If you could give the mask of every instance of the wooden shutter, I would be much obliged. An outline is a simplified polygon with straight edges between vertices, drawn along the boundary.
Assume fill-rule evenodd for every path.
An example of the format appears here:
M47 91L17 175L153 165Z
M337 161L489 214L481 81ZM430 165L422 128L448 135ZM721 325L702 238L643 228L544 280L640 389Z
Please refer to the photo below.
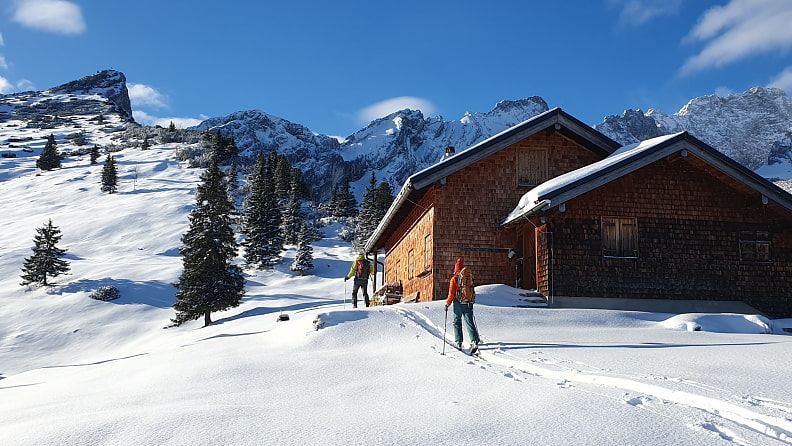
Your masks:
M628 257L632 258L638 256L638 236L637 219L633 218L613 217L602 217L602 238L603 256L610 257Z
M618 224L613 217L602 217L602 234L603 256L617 256L619 249Z

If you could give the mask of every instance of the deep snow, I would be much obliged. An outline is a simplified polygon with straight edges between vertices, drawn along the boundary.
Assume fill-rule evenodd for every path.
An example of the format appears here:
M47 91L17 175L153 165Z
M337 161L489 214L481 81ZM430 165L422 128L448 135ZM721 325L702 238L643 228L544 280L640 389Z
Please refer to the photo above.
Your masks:
M87 158L68 158L60 171L37 172L34 156L0 160L0 207L3 211L0 253L0 439L8 445L185 444L322 444L525 444L767 445L792 443L792 387L787 376L792 368L792 322L753 315L675 314L533 307L514 289L501 285L479 286L475 313L485 344L479 359L466 356L442 341L446 326L449 341L452 330L441 301L352 310L344 295L352 286L342 280L354 255L349 245L335 237L337 227L326 228L328 237L314 244L315 269L304 278L287 270L295 250L272 272L249 271L247 294L241 307L213 315L214 324L201 329L201 321L167 329L181 263L178 252L199 173L172 160L172 147L157 146L150 151L128 150L115 154L121 178L120 194L102 195L99 182L102 163L90 166ZM60 246L68 249L72 272L51 289L20 287L22 258L30 255L34 230L49 219L64 232ZM102 284L119 287L122 298L111 302L94 301L87 296ZM283 311L291 320L277 322Z

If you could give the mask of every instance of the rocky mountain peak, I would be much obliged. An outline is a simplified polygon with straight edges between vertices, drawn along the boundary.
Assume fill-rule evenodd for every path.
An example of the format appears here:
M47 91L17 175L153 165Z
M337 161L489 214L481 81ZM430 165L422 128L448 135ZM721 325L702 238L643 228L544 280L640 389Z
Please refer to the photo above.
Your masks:
M782 156L778 150L785 147L782 137L792 128L792 101L782 89L755 87L741 93L723 96L709 95L692 99L676 113L670 115L654 109L645 114L638 110L626 110L623 115L609 116L595 128L613 139L625 145L657 136L686 131L751 169L755 169L768 163L771 149L775 147L774 157Z
M88 95L97 94L111 101L126 120L130 121L134 121L131 104L129 97L124 74L118 71L112 70L104 70L95 74L84 77L53 88L44 92L50 94Z

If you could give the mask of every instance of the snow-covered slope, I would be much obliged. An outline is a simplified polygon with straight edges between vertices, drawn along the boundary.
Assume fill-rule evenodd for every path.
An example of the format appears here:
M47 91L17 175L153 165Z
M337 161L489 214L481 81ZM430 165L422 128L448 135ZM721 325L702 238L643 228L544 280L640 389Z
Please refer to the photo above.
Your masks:
M89 144L113 146L119 128L131 125L118 114L106 114L104 123L91 120L93 110L46 128L28 127L10 112L0 128L1 151L18 156L0 160L0 370L0 439L8 445L192 445L505 444L627 444L666 445L789 444L792 433L792 392L785 373L791 366L790 320L770 320L758 315L672 314L531 307L519 291L503 285L479 286L475 313L485 344L479 359L452 349L453 334L442 301L352 310L346 299L352 289L342 280L355 253L337 236L338 226L325 227L327 238L314 243L315 268L304 277L287 270L295 249L272 271L247 270L247 293L240 307L212 315L216 323L203 329L200 321L168 329L181 263L178 251L201 172L173 159L182 143L154 143L148 151L127 145L114 152L120 175L119 193L110 195L100 192L101 163L93 164L66 135L84 130ZM49 219L61 229L71 271L50 288L20 287L20 270L36 231ZM71 154L59 169L42 173L34 164L48 133L55 133L60 149ZM90 300L91 292L104 285L117 286L122 298L109 302ZM450 133L474 131L461 123L443 127ZM389 127L395 120L385 120L373 135L386 135ZM30 107L42 98L11 98ZM291 319L277 322L282 311Z

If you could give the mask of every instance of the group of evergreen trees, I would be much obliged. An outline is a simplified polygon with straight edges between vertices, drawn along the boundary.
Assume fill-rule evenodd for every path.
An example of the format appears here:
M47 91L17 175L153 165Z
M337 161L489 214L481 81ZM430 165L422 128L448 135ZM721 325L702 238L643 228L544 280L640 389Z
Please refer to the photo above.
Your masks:
M196 191L196 208L189 214L189 229L182 237L183 271L176 285L176 316L171 321L176 325L203 317L205 326L211 324L211 313L239 306L245 291L242 269L234 263L240 246L234 228L239 227L245 260L248 266L259 269L272 269L280 260L286 244L297 245L296 255L289 269L302 274L314 267L311 243L319 238L305 215L303 202L311 199L311 188L305 183L301 170L291 166L285 156L273 152L268 155L261 153L247 175L241 218L238 218L234 196L241 189L238 184L236 164L232 163L227 175L219 166L222 161L236 160L238 152L233 138L227 138L218 131L206 133L205 140L211 149L211 163L201 177L201 182ZM328 208L333 217L347 221L356 235L353 245L361 247L376 228L393 200L392 190L387 182L377 183L373 172L359 210L347 176L335 187ZM56 246L61 237L60 230L50 222L37 230L32 257L26 258L23 266L22 285L36 284L49 285L48 279L69 271L69 263L61 258L67 252ZM50 135L36 166L44 171L62 167L54 136ZM117 191L118 175L114 157L108 154L102 172L102 192L113 193ZM90 150L92 165L98 157L98 145Z
M202 183L196 194L197 207L190 213L190 228L182 239L184 246L180 251L183 256L184 271L177 284L177 303L173 305L178 315L171 321L176 325L203 317L205 325L212 323L210 313L238 306L245 289L240 267L234 264L239 246L234 235L234 227L238 220L244 249L244 260L248 266L258 269L271 269L281 258L285 244L297 244L297 254L290 268L302 274L313 267L311 242L317 239L303 212L303 200L310 197L300 169L292 168L284 156L273 152L268 156L261 153L247 176L246 195L243 201L241 219L236 219L233 192L236 187L236 166L232 164L228 175L220 169L216 157L202 177Z

